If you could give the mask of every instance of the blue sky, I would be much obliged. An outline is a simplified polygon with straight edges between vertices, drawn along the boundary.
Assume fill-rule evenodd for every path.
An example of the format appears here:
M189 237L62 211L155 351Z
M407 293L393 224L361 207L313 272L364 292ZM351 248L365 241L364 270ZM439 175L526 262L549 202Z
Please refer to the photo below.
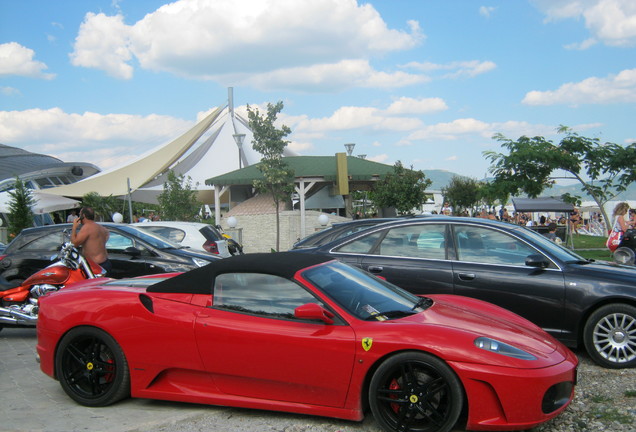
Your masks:
M344 151L344 143L356 143L354 154L391 165L398 160L419 170L442 169L480 179L486 175L489 164L481 152L500 148L492 136L499 132L509 138L540 135L559 141L555 128L564 124L582 135L620 144L636 141L636 3L632 0L373 0L181 0L170 3L158 0L0 0L0 143L54 156L66 161L92 162L103 169L118 166L180 135L204 114L227 100L227 87L234 87L235 106L285 102L280 120L292 129L290 148L303 155L330 155Z

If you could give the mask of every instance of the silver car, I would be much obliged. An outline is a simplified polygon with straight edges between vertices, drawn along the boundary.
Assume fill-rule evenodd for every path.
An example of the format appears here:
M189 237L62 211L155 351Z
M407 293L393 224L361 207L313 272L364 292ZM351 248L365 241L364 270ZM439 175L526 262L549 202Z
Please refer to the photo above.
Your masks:
M203 223L174 221L150 221L131 224L134 226L161 236L173 242L185 247L195 250L205 251L225 258L231 256L228 246L228 242L218 230L212 225Z

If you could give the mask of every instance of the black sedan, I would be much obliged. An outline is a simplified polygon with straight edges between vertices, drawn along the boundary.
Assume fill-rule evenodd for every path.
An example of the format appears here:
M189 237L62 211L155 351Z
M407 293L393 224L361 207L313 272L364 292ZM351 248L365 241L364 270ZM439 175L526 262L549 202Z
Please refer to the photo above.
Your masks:
M150 274L184 271L205 265L219 258L209 253L190 251L157 236L124 224L100 223L109 230L110 236L106 246L113 267L107 276L115 278L132 277ZM64 231L70 232L72 224L58 224L25 229L9 244L0 259L0 277L14 284L23 280L37 271L51 264L51 258L59 249L64 240Z
M408 219L381 224L315 248L298 250L298 252L324 254L364 269L416 294L448 293L478 298L506 308L534 322L569 346L584 345L592 358L606 368L636 367L636 268L609 263L587 260L526 228L506 223L481 219L449 217L430 217L423 219Z
M357 232L382 223L396 220L396 218L370 218L366 219L359 219L345 222L335 223L330 227L312 234L300 240L293 245L292 249L299 249L315 247L339 239Z

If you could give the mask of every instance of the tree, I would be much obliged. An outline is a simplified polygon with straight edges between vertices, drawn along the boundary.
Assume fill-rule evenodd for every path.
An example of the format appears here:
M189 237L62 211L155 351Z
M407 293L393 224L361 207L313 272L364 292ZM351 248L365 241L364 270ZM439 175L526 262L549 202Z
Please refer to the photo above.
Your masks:
M510 196L508 192L500 185L490 182L486 181L481 183L480 188L480 198L482 202L490 208L495 206L496 201L505 206L508 201Z
M370 198L378 208L394 207L401 214L410 214L414 208L420 208L426 199L425 191L432 181L426 177L423 171L404 168L401 161L397 161L394 166L392 173L387 173L384 179L377 181L370 193Z
M262 155L261 162L256 166L263 175L263 179L255 180L252 185L261 193L269 193L273 199L276 211L276 250L280 250L280 204L290 200L294 187L294 172L284 160L283 155L284 148L290 142L283 139L292 132L289 127L282 125L280 129L275 127L274 123L284 104L280 101L275 105L267 103L267 114L262 116L257 108L252 109L248 104L247 110L249 122L249 126L253 133L252 147Z
M158 195L158 200L162 219L176 221L194 221L199 213L202 204L197 200L197 191L192 189L192 181L191 177L186 177L182 174L175 174L173 170L169 170L167 180L164 184L163 192Z
M498 133L493 138L500 142L503 148L508 149L508 155L492 151L484 152L485 157L491 161L490 171L495 177L494 184L514 196L521 191L533 198L555 183L555 179L551 176L555 170L562 170L572 175L581 185L581 191L590 195L600 208L608 228L611 228L611 220L607 217L604 204L626 189L636 178L636 142L624 147L613 143L601 143L598 138L588 138L580 136L567 127L560 125L558 132L566 135L557 145L541 136L530 138L523 136L515 141L509 139ZM580 198L569 196L569 200Z
M33 217L32 207L35 203L32 193L19 178L16 178L14 190L9 191L10 200L9 203L9 216L8 233L10 238L14 238L16 236L25 228L32 227L34 218Z
M442 189L442 195L444 196L444 200L451 205L455 214L458 215L462 214L465 210L473 210L477 205L481 198L481 183L474 179L466 177L457 176L453 176L447 186Z
M107 197L102 196L95 192L86 193L82 198L82 205L85 207L92 207L95 213L95 221L112 221L112 216L114 212L116 212L119 206L119 200L111 195Z

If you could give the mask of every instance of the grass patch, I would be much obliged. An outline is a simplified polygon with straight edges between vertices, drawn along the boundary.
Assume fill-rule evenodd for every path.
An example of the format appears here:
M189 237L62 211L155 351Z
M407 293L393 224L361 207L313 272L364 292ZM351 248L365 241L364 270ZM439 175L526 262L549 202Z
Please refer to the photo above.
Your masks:
M627 397L632 397L632 398L636 397L636 390L627 390L624 392L624 396Z
M619 413L617 409L613 408L609 408L605 409L596 407L590 411L590 415L594 418L600 420L610 422L617 422L623 424L631 424L633 421L632 417L626 414Z
M574 252L584 258L589 259L593 259L597 261L606 261L613 262L613 256L609 250L574 250Z
M586 235L578 235L574 234L573 237L573 241L574 249L598 248L602 248L607 250L606 245L607 237L603 237Z
M586 259L593 259L599 261L613 261L613 255L607 248L605 244L607 239L603 237L584 235L574 235L573 240L574 252Z
M612 399L608 397L601 395L594 395L596 396L592 396L590 399L592 402L597 403L610 402Z

